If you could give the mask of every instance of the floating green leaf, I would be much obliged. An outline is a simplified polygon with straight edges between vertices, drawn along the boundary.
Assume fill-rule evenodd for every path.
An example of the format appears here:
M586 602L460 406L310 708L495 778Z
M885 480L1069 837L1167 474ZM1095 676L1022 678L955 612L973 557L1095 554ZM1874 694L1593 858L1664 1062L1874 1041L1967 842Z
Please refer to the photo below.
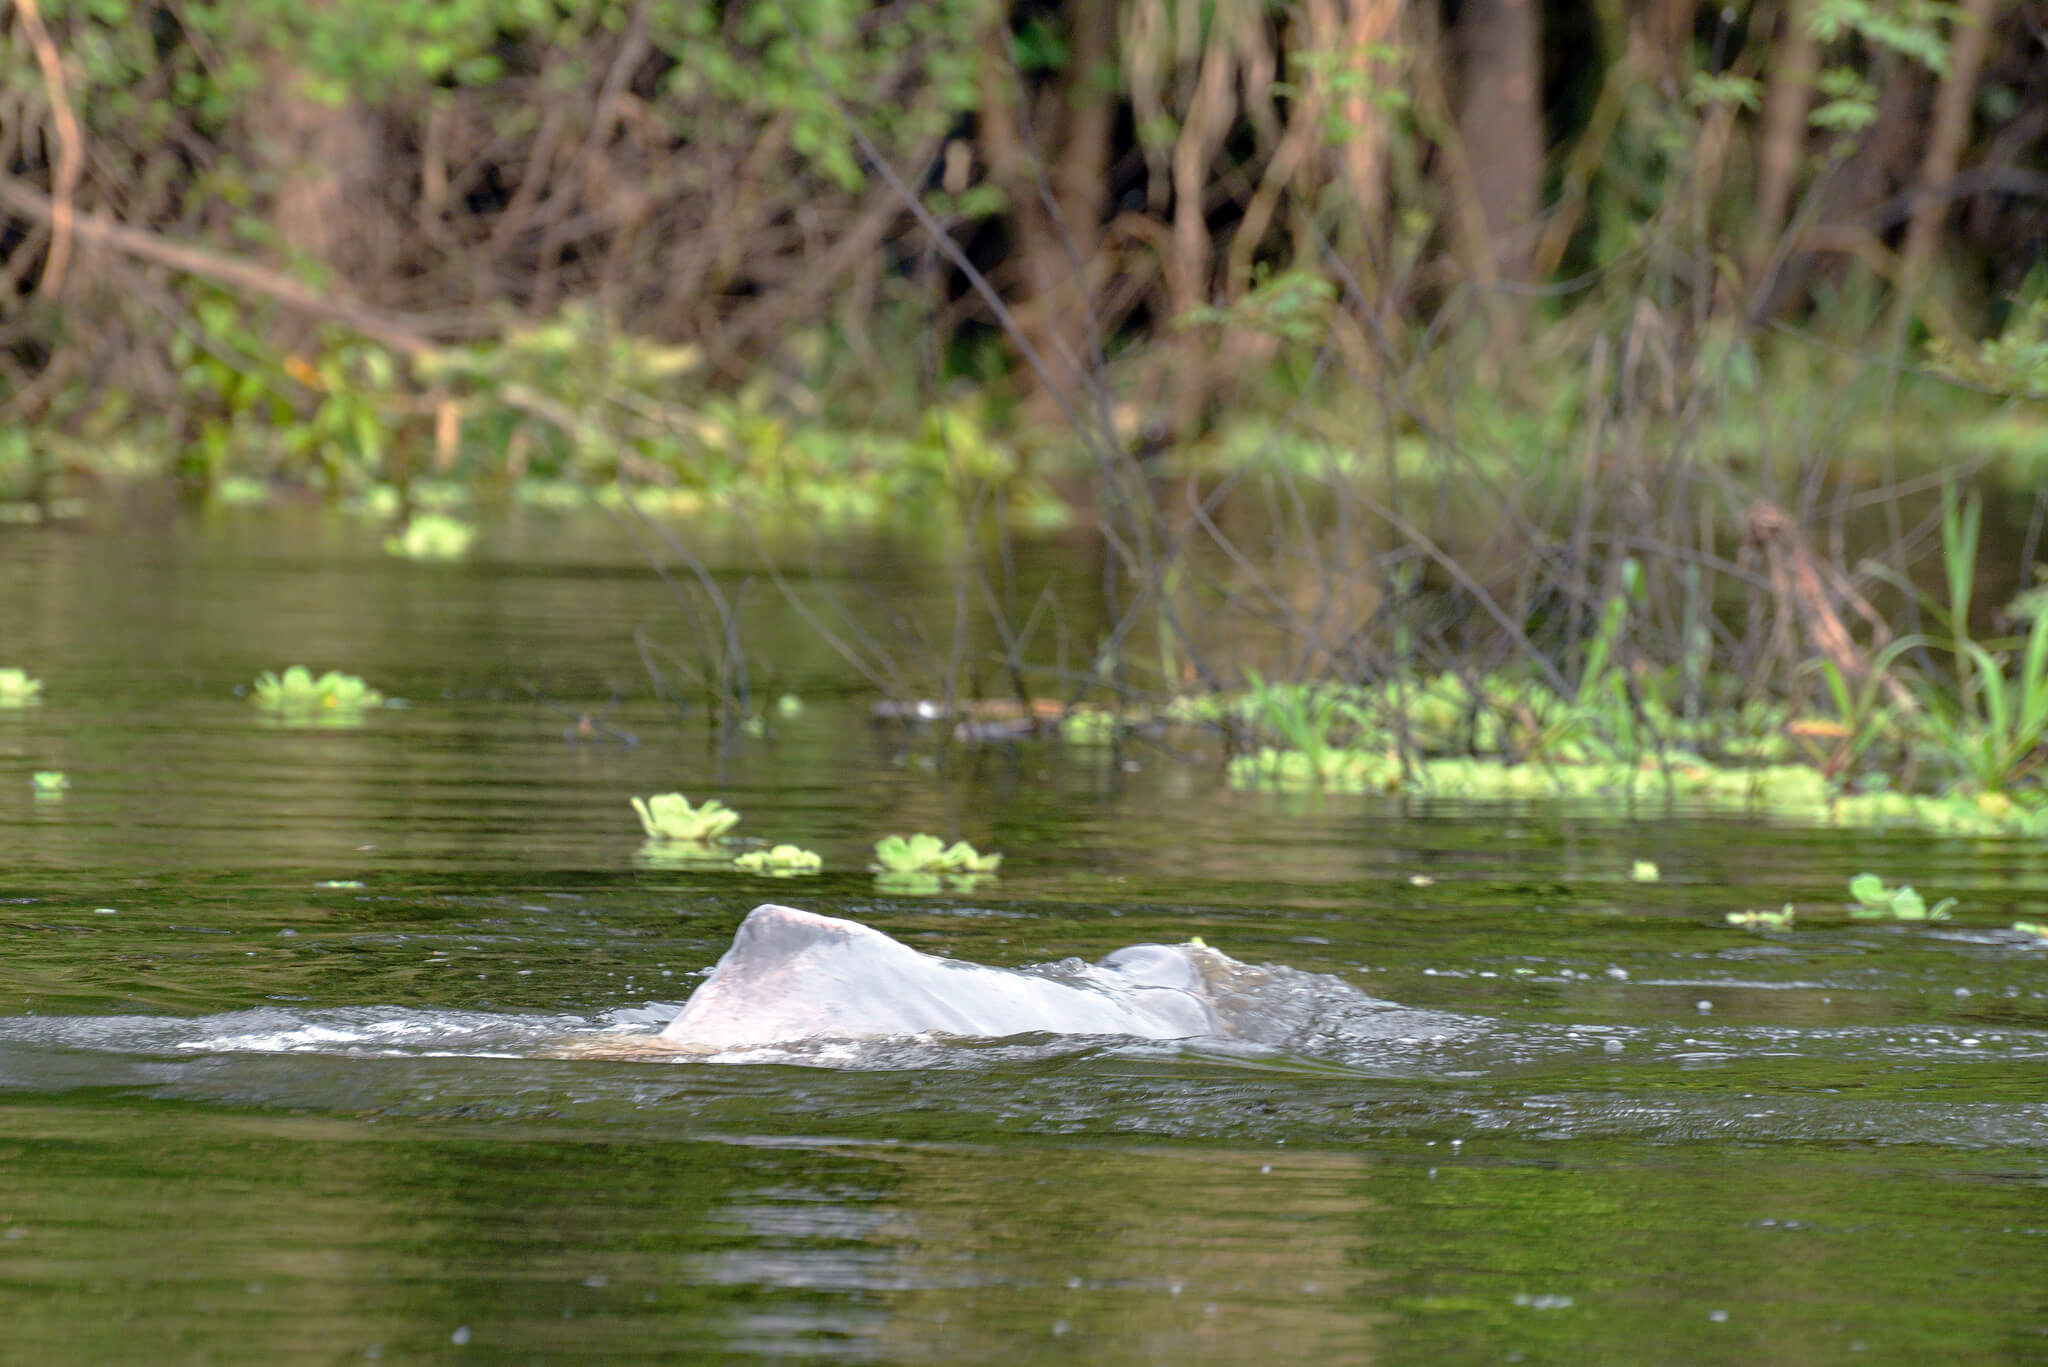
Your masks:
M1946 898L1930 908L1919 893L1909 885L1888 889L1879 876L1865 872L1850 879L1849 890L1854 900L1849 913L1854 919L1889 919L1903 921L1939 921L1948 919L1951 909L1957 905L1955 898Z
M1753 910L1726 913L1727 924L1752 929L1786 930L1792 927L1796 914L1793 904L1787 903L1778 911Z

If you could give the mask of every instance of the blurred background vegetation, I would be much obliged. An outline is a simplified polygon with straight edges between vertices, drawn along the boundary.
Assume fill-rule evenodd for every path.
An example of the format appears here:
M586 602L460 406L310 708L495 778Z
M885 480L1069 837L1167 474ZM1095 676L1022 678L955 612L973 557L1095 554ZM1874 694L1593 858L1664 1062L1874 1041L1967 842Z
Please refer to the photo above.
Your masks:
M1386 677L1425 650L1487 668L1526 657L1555 685L1579 677L1626 569L1635 635L1698 686L1710 664L1757 688L1821 657L1855 680L1940 568L1941 480L2039 487L2048 373L2048 27L2009 0L1643 0L893 0L14 0L0 42L0 493L35 503L101 480L167 474L220 500L338 493L399 516L486 496L801 515L809 524L1082 527L1109 630L1061 666L1069 696L1150 668L1158 691L1240 682L1247 661L1280 676ZM2029 588L2045 505L1993 499L1976 593L2000 603ZM958 601L994 617L1016 693L1034 618L995 550Z
M1992 0L1768 0L1739 4L1419 0L396 0L29 0L11 6L0 49L0 475L19 486L68 474L173 470L200 487L239 477L344 486L443 472L473 478L630 473L682 499L767 494L868 514L965 478L1011 482L1133 456L1215 467L1391 454L1397 461L1583 465L1622 448L1702 442L1736 466L1829 441L1866 460L1901 422L1923 421L1919 454L1949 459L1960 412L1983 448L2025 457L2033 428L1980 399L2044 389L2038 271L2048 203L2048 33L2026 5Z

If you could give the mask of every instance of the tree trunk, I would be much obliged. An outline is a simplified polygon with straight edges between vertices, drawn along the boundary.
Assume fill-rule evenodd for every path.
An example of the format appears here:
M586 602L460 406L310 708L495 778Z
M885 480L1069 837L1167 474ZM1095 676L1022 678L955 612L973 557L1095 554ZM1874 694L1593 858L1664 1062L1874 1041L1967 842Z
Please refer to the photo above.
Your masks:
M1069 60L1027 122L1022 115L1020 81L1008 54L1007 13L999 13L985 36L979 140L993 181L1009 200L1015 235L1012 304L1022 337L1046 369L1034 377L1047 421L1084 407L1087 382L1099 350L1093 337L1090 282L1101 238L1115 91L1101 74L1114 55L1116 31L1112 0L1078 0L1069 6Z
M1999 14L2000 0L1964 0L1952 37L1950 68L1936 98L1933 121L1918 181L1921 196L1913 206L1902 255L1902 307L1915 308L1951 202L1944 188L1954 176L1969 132L1971 112L1991 32Z
M1761 278L1784 230L1807 144L1806 131L1814 80L1818 65L1818 47L1810 28L1812 0L1784 0L1779 39L1774 47L1768 85L1764 95L1757 157L1756 208L1748 257L1750 278Z
M1361 281L1376 276L1369 247L1378 235L1386 210L1390 122L1384 102L1375 98L1397 78L1383 56L1397 40L1403 8L1403 0L1309 0L1304 7L1311 52L1342 54L1342 63L1326 70L1309 63L1309 87L1319 107L1335 106L1345 135L1336 152L1353 213L1349 218L1356 231L1355 251L1347 252Z
M301 94L299 76L282 59L271 59L266 92L254 100L249 116L257 148L277 187L269 215L286 255L286 264L309 262L325 271L324 287L345 297L374 298L390 235L380 201L380 152L370 115L352 100L336 107Z
M1482 279L1526 280L1533 240L1529 231L1539 203L1544 137L1540 100L1540 37L1535 0L1464 0L1454 37L1459 67L1457 129L1467 165L1483 241L1467 242L1466 251Z

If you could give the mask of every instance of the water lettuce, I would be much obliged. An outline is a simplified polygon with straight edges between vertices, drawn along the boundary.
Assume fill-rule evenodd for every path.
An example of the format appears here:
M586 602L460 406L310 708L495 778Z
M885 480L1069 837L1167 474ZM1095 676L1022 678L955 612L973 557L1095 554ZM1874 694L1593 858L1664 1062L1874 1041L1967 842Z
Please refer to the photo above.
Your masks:
M779 844L769 849L750 851L735 857L734 866L743 871L777 877L789 877L818 872L822 866L822 859L817 853L790 844Z
M879 840L875 847L877 872L892 874L993 874L1003 859L1002 853L979 854L968 842L960 841L948 846L938 837L923 832L906 837L892 834Z
M362 712L385 702L382 694L359 677L332 670L315 678L307 668L294 665L280 674L267 670L256 679L251 696L255 706L293 721L360 721Z
M1879 875L1865 872L1850 879L1849 890L1854 901L1849 908L1851 917L1857 919L1891 919L1905 921L1939 921L1948 919L1950 911L1957 904L1955 898L1946 898L1929 908L1919 893L1909 885L1887 889Z
M384 547L388 553L416 560L457 560L467 555L477 534L476 526L442 513L422 513L413 517L403 531L386 537Z
M700 846L713 843L740 820L740 814L715 799L708 799L695 807L680 793L670 792L645 799L635 796L630 801L651 841Z
M0 708L24 708L40 702L43 684L40 680L32 677L23 668L0 668Z

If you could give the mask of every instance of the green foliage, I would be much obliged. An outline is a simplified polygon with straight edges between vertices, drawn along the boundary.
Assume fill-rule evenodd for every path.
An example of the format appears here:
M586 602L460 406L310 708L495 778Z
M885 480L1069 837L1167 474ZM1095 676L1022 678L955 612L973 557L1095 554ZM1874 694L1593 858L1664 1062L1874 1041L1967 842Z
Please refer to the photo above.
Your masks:
M645 799L636 796L629 799L650 841L699 846L710 845L740 820L740 814L715 799L709 799L694 807L683 794L672 792Z
M1642 883L1655 883L1661 881L1661 872L1657 864L1650 860L1639 859L1633 861L1630 874L1631 881Z
M1336 285L1318 275L1299 269L1261 275L1251 289L1224 309L1207 305L1196 307L1175 321L1178 327L1223 326L1300 344L1316 344L1326 333L1337 297Z
M1794 904L1786 903L1779 911L1753 910L1726 913L1726 922L1730 925L1748 929L1771 930L1788 930L1792 928L1796 918Z
M2013 316L1999 336L1982 342L1972 351L1960 351L1943 336L1929 340L1930 364L1938 373L2011 396L2038 399L2048 396L2048 292L2024 304ZM2038 290L2040 281L2029 282Z
M778 844L769 849L749 851L734 858L734 867L742 871L776 877L791 877L818 872L822 866L822 859L817 853L789 844Z
M1807 15L1808 30L1820 43L1846 49L1850 39L1860 39L1870 52L1887 51L1916 62L1939 76L1948 71L1951 46L1949 37L1959 17L1957 7L1942 0L1817 0ZM1875 61L1866 58L1867 71L1844 55L1817 73L1816 85L1823 98L1809 113L1809 122L1818 129L1844 134L1857 133L1876 121Z
M68 776L61 771L35 771L31 777L33 792L38 799L51 800L60 799L70 786Z
M629 0L576 0L560 5L527 0L403 0L379 5L309 5L288 0L199 0L177 7L177 41L164 41L157 7L140 0L45 0L45 16L65 40L76 87L73 98L91 133L131 136L184 119L209 132L245 114L257 97L272 93L280 69L294 74L297 94L327 103L418 100L447 89L488 85L504 75L504 57L534 62L552 50L563 68L644 11L648 44L663 58L667 73L649 111L685 142L724 132L734 120L787 119L789 145L803 171L851 188L864 181L860 156L833 98L855 105L866 128L887 147L940 133L975 102L975 39L986 13L977 0L938 0L906 9L882 26L872 25L861 0L825 0L744 7L722 30L716 8L684 0L635 7ZM917 52L925 99L897 100L894 80L910 50Z
M41 701L43 690L43 682L32 677L23 669L15 667L0 668L0 709L17 709L35 705Z
M511 329L500 338L435 353L420 364L420 377L465 397L480 414L472 436L483 449L502 450L516 440L532 448L528 460L535 472L591 480L611 480L622 452L630 452L657 469L674 467L681 457L686 414L670 412L677 380L693 372L702 361L699 348L661 343L626 332L614 316L591 302L577 300L543 323Z
M1910 884L1888 889L1879 876L1867 872L1856 875L1849 881L1849 890L1854 901L1849 910L1854 919L1888 919L1904 921L1939 921L1948 919L1950 911L1956 904L1955 898L1946 898L1930 908Z
M1916 635L1903 638L1878 656L1877 668L1884 668L1906 650L1927 646L1947 651L1956 662L1953 681L1917 678L1914 690L1925 708L1920 721L1922 737L1984 793L2007 793L2033 772L2039 747L2048 736L2048 617L2035 617L2016 660L2003 648L1996 652L1969 636L1968 614L1972 600L1982 503L1977 493L1960 498L1952 485L1944 485L1942 527L1943 562L1948 592L1947 606L1928 604L1929 610L1944 621L1947 637Z
M2024 921L2017 921L2011 924L2013 930L2030 935L2048 942L2048 923Z
M1696 71L1691 73L1687 95L1689 102L1699 107L1717 104L1731 104L1753 113L1760 108L1761 94L1758 82L1751 78L1729 73L1712 73Z
M1852 828L1905 828L1963 837L2048 837L2048 808L2000 793L1841 792L1828 774L1810 764L1722 764L1676 749L1644 759L1591 758L1573 762L1536 763L1481 756L1422 756L1404 765L1392 751L1332 747L1315 761L1299 751L1268 746L1231 759L1227 776L1236 787L1359 793L1387 793L1470 802L1564 801L1629 812L1683 806L1758 814L1774 819Z
M1825 44L1855 36L1914 60L1937 74L1946 74L1949 60L1949 42L1943 28L1952 29L1958 17L1957 6L1939 0L1816 0L1807 20L1811 34Z
M1889 667L1900 652L1893 650L1885 652L1854 686L1835 661L1823 659L1816 664L1839 721L1832 728L1810 723L1788 731L1821 771L1840 780L1879 739L1900 740L1905 736L1906 719L1897 707L1884 701L1883 689Z
M293 724L359 725L366 710L383 705L384 696L359 677L332 670L317 677L304 667L293 665L280 674L267 670L256 678L251 694L252 703L261 709Z
M1340 754L1334 732L1339 719L1357 714L1347 708L1348 700L1340 687L1286 683L1268 683L1255 671L1246 671L1252 685L1243 696L1239 710L1260 733L1278 736L1292 753L1298 754L1311 772L1322 777L1332 776Z
M472 447L495 450L519 447L531 474L595 487L598 502L615 506L630 497L645 512L693 513L714 504L799 511L833 524L912 518L930 527L930 507L966 507L993 489L1012 514L1042 528L1061 524L1065 509L1042 480L1027 473L1012 446L991 429L988 400L974 395L922 408L901 435L822 416L832 368L831 349L820 334L793 335L782 342L791 366L732 387L709 387L695 376L701 352L631 335L595 306L572 305L546 324L512 332L503 339L440 353L422 366L422 376L457 393L479 416L469 427ZM630 489L616 482L622 473L633 477Z
M330 328L317 351L280 353L265 334L271 320L233 296L194 285L190 327L178 331L169 348L187 404L188 429L184 466L195 482L211 487L253 466L267 476L318 478L333 489L363 484L381 476L392 449L393 417L405 399L400 374L387 351Z

